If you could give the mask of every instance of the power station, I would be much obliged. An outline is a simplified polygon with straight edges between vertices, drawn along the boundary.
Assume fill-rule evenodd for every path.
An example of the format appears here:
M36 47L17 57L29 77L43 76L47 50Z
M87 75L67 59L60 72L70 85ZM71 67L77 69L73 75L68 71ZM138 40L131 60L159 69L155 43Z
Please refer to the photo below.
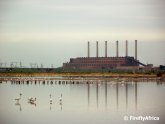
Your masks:
M131 56L128 56L128 42L126 39L126 56L124 57L119 57L119 50L118 46L119 42L117 40L116 43L116 57L107 57L107 41L105 41L105 57L99 57L99 50L98 41L96 41L96 57L90 57L90 42L87 43L88 47L87 48L87 57L85 57L71 58L69 62L67 63L63 63L63 67L64 69L66 68L89 69L101 69L105 68L109 69L121 67L129 67L127 68L133 67L137 67L141 65L143 66L147 66L146 65L142 63L138 60L137 59L137 40L135 40L135 58Z

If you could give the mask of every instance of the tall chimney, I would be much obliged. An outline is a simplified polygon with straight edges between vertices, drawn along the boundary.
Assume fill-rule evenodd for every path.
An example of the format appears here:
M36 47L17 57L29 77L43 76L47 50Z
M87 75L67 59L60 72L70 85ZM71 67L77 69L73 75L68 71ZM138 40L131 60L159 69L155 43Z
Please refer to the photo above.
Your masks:
M96 43L96 57L98 57L98 40Z
M107 41L105 41L105 57L107 57Z
M137 40L135 40L135 60L137 60Z
M118 41L116 41L116 56L117 58L119 53L118 50Z
M89 59L90 56L90 44L88 40L88 50L87 53Z
M126 39L126 58L128 55L128 41Z

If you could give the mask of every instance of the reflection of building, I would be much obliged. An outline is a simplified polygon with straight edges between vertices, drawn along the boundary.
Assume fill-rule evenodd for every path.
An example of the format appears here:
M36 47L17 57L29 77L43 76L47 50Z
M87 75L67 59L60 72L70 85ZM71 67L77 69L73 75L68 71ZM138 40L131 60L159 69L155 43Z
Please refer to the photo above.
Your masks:
M115 85L111 82L113 84L108 84L106 79L105 81L104 79L104 84L98 85L100 84L97 79L97 81L94 83L96 92L95 94L96 96L96 101L94 101L97 108L97 109L101 107L99 104L105 103L105 109L107 110L112 105L113 108L112 101L116 100L116 108L117 110L124 104L123 97L124 90L125 90L125 108L127 109L130 107L128 106L134 105L134 106L137 111L138 107L138 84L136 80L132 85L132 82L126 82L124 83L125 87L123 87L123 84L117 80L115 83ZM87 86L87 95L88 107L90 107L90 105L93 101L91 96L90 98L90 93L91 95L93 90L90 89L90 84L88 81ZM102 92L98 92L103 88L102 86L104 86L104 95L105 95L104 100L101 98L99 99L100 94L102 94ZM134 96L133 97L129 97L129 89L131 92L130 91L131 95L133 92ZM112 96L109 94L113 94ZM114 90L110 89L113 88ZM111 103L107 102L110 101ZM110 85L110 87L107 86ZM125 89L121 89L122 88L123 88Z
M128 56L128 44L126 40L126 56L124 57L119 57L118 46L118 40L116 43L116 57L107 57L107 40L105 43L105 57L99 57L98 54L98 42L96 42L96 57L90 57L90 45L88 41L88 57L71 58L69 63L63 63L63 68L67 68L90 69L99 69L110 68L108 69L115 68L125 67L132 68L136 68L140 66L138 65L142 65L145 66L145 65L137 60L137 42L135 39L135 58L133 57Z

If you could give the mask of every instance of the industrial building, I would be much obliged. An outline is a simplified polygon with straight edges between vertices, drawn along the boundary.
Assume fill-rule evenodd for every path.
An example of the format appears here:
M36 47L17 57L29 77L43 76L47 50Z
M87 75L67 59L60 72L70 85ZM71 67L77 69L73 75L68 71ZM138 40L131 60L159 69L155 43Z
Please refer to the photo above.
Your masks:
M119 57L118 46L119 42L117 40L116 43L116 57L108 57L107 54L107 41L105 41L105 57L99 57L99 51L98 40L96 43L96 57L90 57L90 42L87 43L87 57L85 57L71 58L69 62L67 63L63 63L63 68L66 69L72 68L73 69L106 69L120 68L136 68L140 66L140 65L145 66L147 66L146 65L142 63L138 60L137 59L137 40L135 40L135 58L131 56L128 56L128 42L126 39L126 53L125 57Z

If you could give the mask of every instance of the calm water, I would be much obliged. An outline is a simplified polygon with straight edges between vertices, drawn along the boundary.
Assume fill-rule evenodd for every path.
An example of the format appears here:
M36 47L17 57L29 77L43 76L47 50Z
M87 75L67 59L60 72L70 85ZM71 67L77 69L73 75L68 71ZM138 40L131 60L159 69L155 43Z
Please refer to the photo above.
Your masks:
M146 82L124 81L116 81L101 79L90 81L92 83L86 83L87 81L82 80L77 83L72 84L70 83L61 83L57 80L51 80L47 79L43 85L43 81L37 81L33 81L28 83L25 81L23 85L23 80L27 80L26 78L22 78L20 84L12 81L1 81L0 86L0 124L47 124L100 124L105 124L116 123L120 124L127 123L142 123L141 121L124 121L124 116L154 116L159 117L160 121L144 121L143 123L151 124L165 124L165 83L163 82L150 81ZM36 105L28 103L28 97L37 97ZM17 103L14 99L19 96L19 93L22 93L22 99ZM50 105L50 93L52 96L53 103ZM59 98L62 93L62 103L60 104Z

